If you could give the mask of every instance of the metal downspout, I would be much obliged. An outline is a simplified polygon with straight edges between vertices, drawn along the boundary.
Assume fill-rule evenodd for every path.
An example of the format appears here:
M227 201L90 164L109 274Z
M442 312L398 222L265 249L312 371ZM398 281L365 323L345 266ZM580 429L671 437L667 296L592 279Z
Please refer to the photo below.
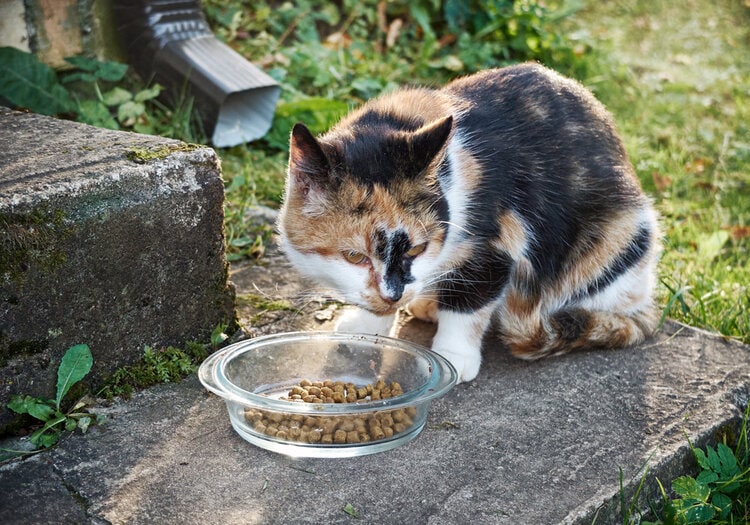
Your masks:
M130 63L144 79L152 79L165 87L172 96L185 92L194 99L194 108L201 117L204 129L216 147L232 146L261 138L270 128L280 92L277 82L214 36L205 20L200 0L114 0L113 7L119 34Z

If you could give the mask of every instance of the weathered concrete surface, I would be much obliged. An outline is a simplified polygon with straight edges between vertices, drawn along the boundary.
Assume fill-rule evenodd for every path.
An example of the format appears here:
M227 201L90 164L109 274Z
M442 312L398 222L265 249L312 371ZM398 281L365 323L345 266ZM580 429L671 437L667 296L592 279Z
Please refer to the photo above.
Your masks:
M205 391L194 376L180 384L164 385L140 393L132 399L101 409L110 419L84 436L74 435L49 452L0 467L0 523L44 523L47 516L70 516L70 520L85 523L148 524L281 524L328 523L409 524L589 524L598 511L597 524L622 522L618 519L619 468L628 482L647 461L664 483L691 466L684 432L698 445L713 437L721 426L736 423L750 393L750 348L669 322L654 341L632 350L581 353L530 363L513 359L491 338L486 341L484 365L477 380L460 386L433 404L425 431L414 441L396 450L360 458L335 460L293 459L261 450L241 440L231 428L223 401ZM240 264L231 271L240 296L250 293L289 300L300 310L263 313L239 302L244 323L255 318L254 331L265 333L298 328L328 328L331 321L317 321L314 314L327 311L325 302L271 250L263 266ZM401 332L416 340L430 340L432 326L406 321ZM343 509L348 503L356 509L359 519L349 516ZM625 489L631 493L638 479ZM648 491L656 487L651 476Z
M4 406L13 392L54 397L56 370L64 351L73 344L88 343L94 356L93 382L101 379L103 374L142 357L144 345L182 345L189 340L206 340L219 322L234 320L233 293L227 282L228 269L224 255L223 218L223 189L217 157L209 147L190 148L174 140L106 130L50 118L0 109L0 328L0 428L10 416ZM160 148L171 148L159 159L138 163L127 157L133 148Z

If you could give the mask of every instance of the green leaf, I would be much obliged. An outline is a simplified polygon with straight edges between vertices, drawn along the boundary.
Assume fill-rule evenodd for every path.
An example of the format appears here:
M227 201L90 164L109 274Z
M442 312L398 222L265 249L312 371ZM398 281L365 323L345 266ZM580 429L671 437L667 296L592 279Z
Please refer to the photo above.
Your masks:
M712 519L715 515L715 511L712 505L706 504L698 504L687 509L684 515L688 523L703 523Z
M126 64L110 61L111 62L100 62L100 65L97 71L97 76L103 80L111 82L118 82L124 77L128 67Z
M105 104L97 100L84 100L79 104L78 113L78 120L83 123L102 128L118 130L120 127L117 122L112 116Z
M28 414L37 419L43 421L47 421L54 415L55 411L48 401L30 396L14 395L8 404L8 408L19 414Z
M69 348L64 356L58 369L57 393L55 403L59 411L62 400L72 386L88 374L93 364L93 357L88 346L84 344L80 344Z
M11 47L0 47L0 95L16 106L23 107L40 114L51 115L72 111L76 106L67 90L59 82L53 69L37 60L33 55Z
M140 91L135 95L134 100L137 102L144 102L158 97L163 89L162 86L157 84L150 88L145 89Z
M102 95L104 104L110 107L118 106L133 99L133 95L129 91L117 86L111 90L106 92Z
M719 456L721 464L721 478L725 480L731 479L737 475L740 470L735 456L732 450L724 443L719 443L717 447L718 456Z
M73 418L67 418L65 422L65 430L70 432L74 431L77 427L77 420Z
M343 508L344 512L351 516L355 518L359 517L357 510L355 509L351 503L347 503Z
M139 117L145 112L145 106L142 102L129 101L118 107L118 119L122 125L132 125L132 122Z
M717 453L712 447L708 446L706 449L708 461L711 470L715 472L720 475L721 473L721 461Z
M708 485L718 480L719 478L718 474L710 470L702 470L696 479L698 482L703 484Z
M693 451L696 459L700 467L705 470L711 470L711 468L705 453L702 449L694 448Z
M81 431L82 433L86 433L89 427L92 422L92 418L87 416L85 416L80 418L77 422L77 426Z
M732 499L728 496L720 492L717 492L712 495L711 502L713 505L719 509L720 517L725 520L731 511L732 503Z
M82 56L74 56L72 57L66 57L65 60L79 69L92 75L85 80L93 81L97 79L113 82L117 82L123 78L127 70L128 66L117 62L103 62L96 59Z
M675 492L684 498L694 499L703 502L707 501L710 495L710 489L704 484L700 483L695 479L689 476L683 476L675 479L672 483L672 487Z
M65 73L61 80L63 84L69 84L75 82L84 82L91 83L96 82L97 78L94 74L86 72L78 72Z
M33 433L29 439L34 445L41 446L47 448L55 444L59 438L60 430L55 428L59 424L65 421L66 417L64 415L53 419L50 419L44 426Z

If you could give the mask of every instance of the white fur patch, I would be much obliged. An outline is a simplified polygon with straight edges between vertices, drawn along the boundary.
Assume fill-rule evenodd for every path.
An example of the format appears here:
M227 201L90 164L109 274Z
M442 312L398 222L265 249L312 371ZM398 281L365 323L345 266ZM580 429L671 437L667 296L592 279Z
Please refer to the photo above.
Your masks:
M467 382L475 379L478 374L481 363L481 348L483 337L489 325L496 304L491 304L478 311L470 313L459 313L447 311L438 311L438 329L432 343L432 350L446 358L457 370L459 377L459 382Z
M352 332L388 336L393 335L395 314L379 316L360 308L347 308L341 314L336 324L335 330L343 332Z

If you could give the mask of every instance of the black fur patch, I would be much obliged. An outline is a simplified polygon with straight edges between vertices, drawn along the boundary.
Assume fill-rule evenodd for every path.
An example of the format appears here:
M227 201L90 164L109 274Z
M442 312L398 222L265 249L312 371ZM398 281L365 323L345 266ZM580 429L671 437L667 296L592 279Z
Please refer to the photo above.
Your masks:
M477 310L495 300L507 283L512 261L509 255L479 248L469 260L446 275L438 286L439 304L441 309L459 312L469 312Z
M589 284L585 292L585 295L591 296L606 288L620 276L639 262L649 250L651 242L650 233L646 228L641 228L624 251L620 253L617 257L604 271L596 280Z

